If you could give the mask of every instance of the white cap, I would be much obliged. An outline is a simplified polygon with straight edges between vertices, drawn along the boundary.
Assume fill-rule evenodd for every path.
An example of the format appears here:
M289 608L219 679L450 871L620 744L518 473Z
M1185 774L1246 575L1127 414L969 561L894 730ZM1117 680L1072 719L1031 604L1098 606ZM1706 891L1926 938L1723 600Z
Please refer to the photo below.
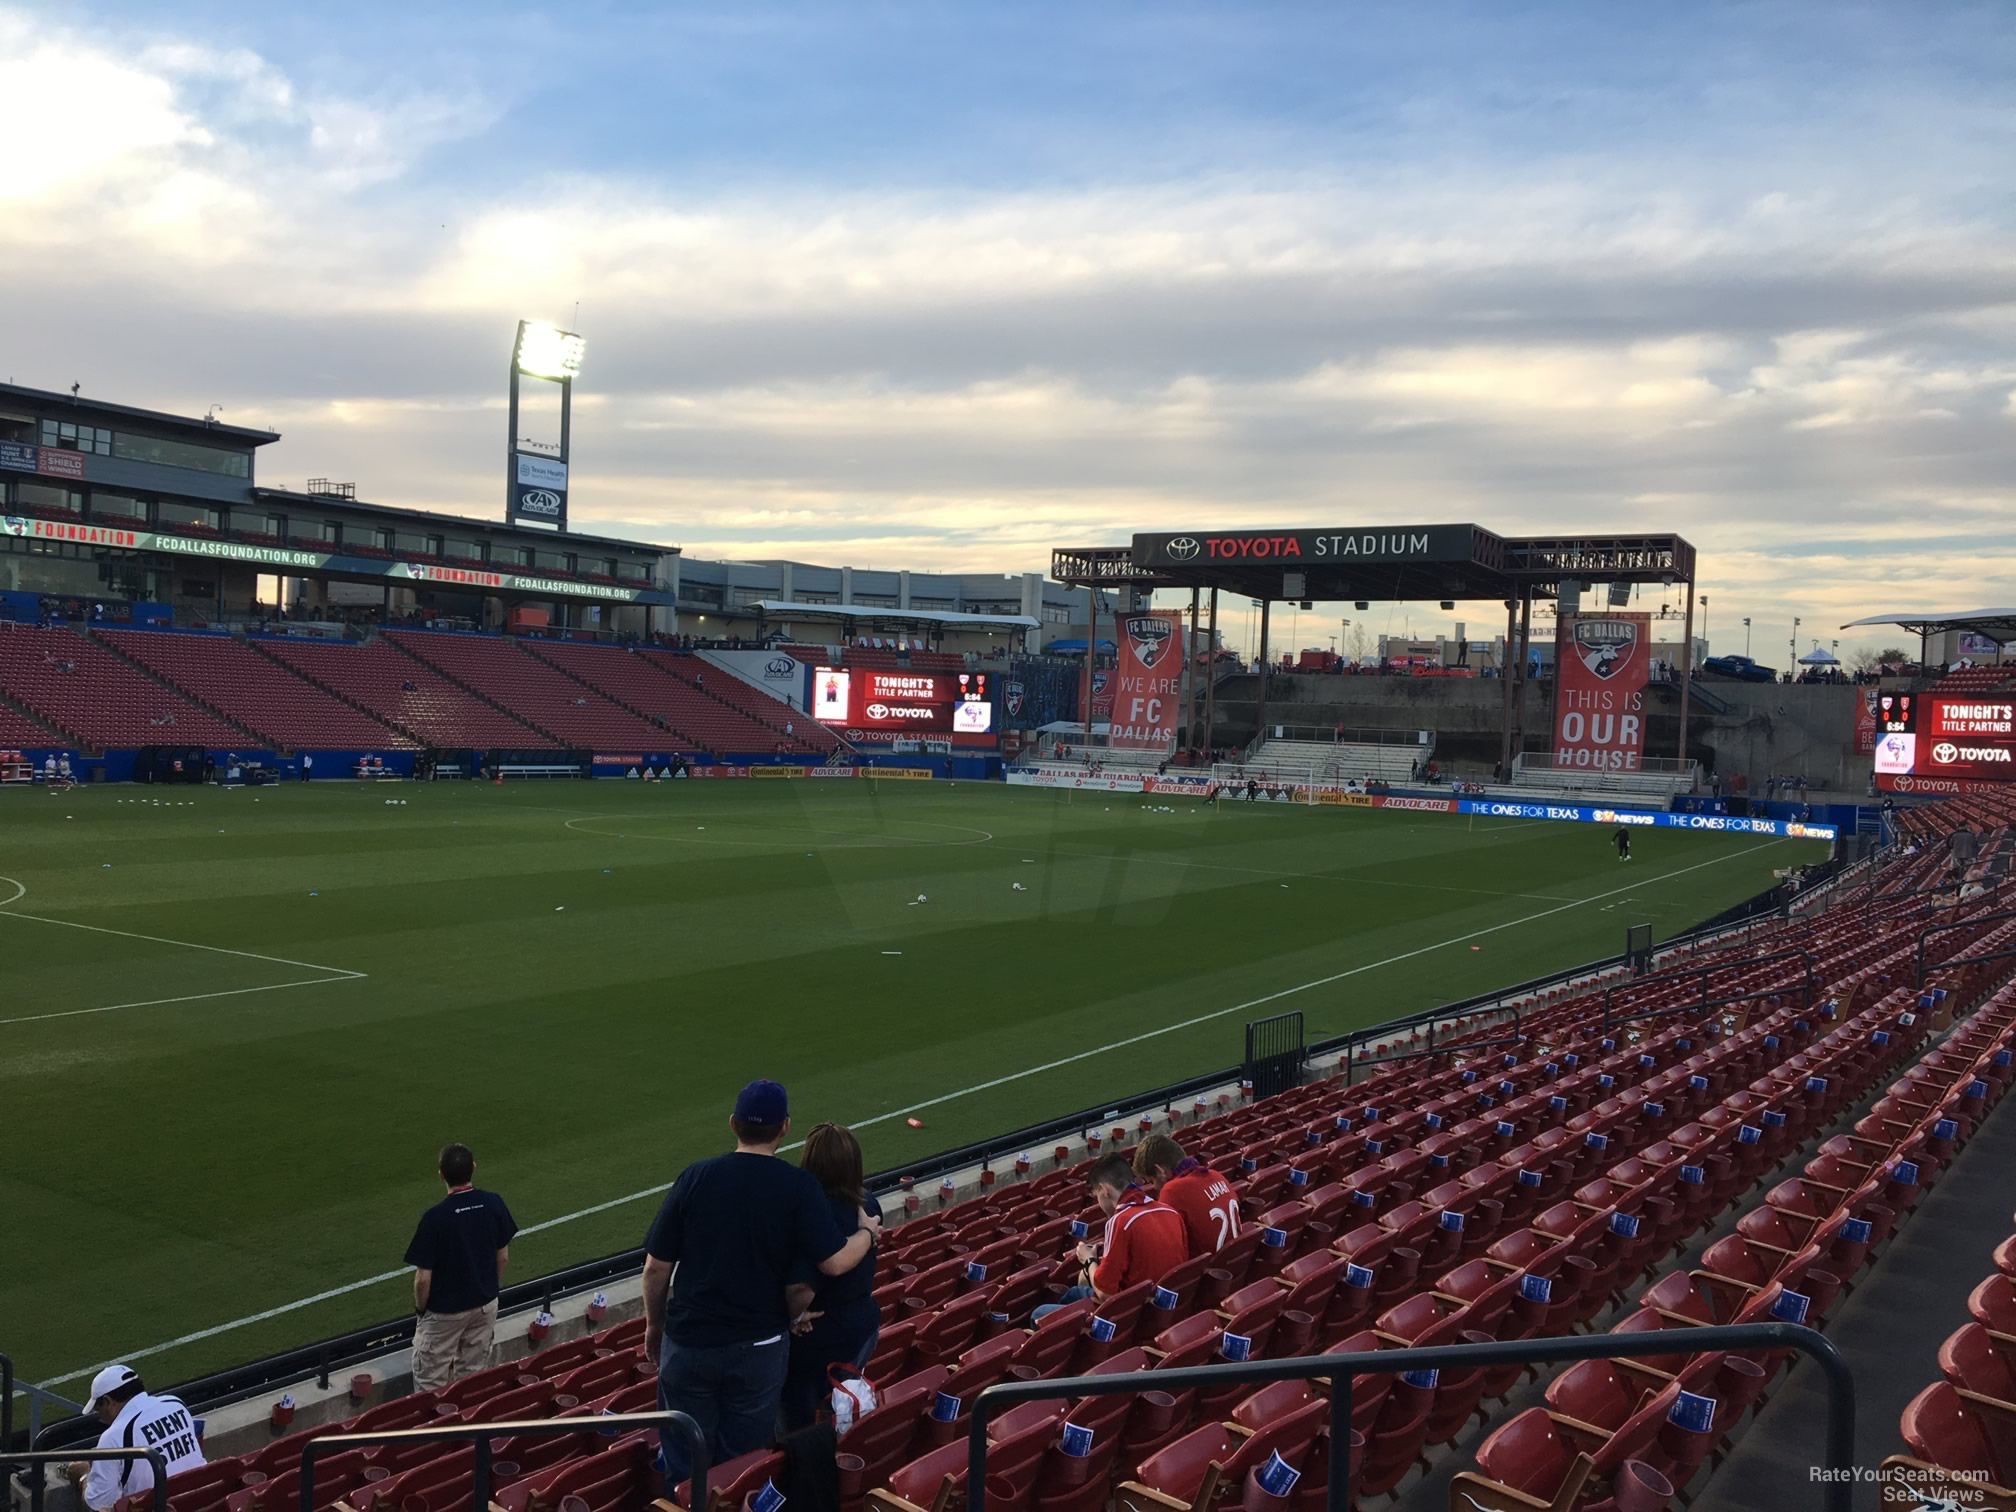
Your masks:
M135 1372L122 1364L111 1364L99 1371L92 1381L85 1405L87 1410L95 1406L99 1400L138 1379Z

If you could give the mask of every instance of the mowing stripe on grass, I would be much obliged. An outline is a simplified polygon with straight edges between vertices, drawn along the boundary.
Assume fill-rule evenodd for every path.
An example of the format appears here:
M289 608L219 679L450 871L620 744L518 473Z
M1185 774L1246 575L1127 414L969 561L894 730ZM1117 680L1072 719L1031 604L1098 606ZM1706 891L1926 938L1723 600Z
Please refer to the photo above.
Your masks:
M1517 929L1568 910L1600 902L1785 843L1782 839L1771 839L1668 872L1636 877L1630 884L1338 972L1201 1015L1054 1060L900 1108L850 1122L857 1129L877 1125L1166 1035L1259 1007L1317 988L1506 930ZM412 1274L409 1267L390 1270L119 1356L119 1362L130 1363L251 1326ZM552 1229L632 1203L663 1195L670 1178L647 1188L524 1227L520 1236ZM108 1361L47 1379L42 1387L53 1388L95 1373Z

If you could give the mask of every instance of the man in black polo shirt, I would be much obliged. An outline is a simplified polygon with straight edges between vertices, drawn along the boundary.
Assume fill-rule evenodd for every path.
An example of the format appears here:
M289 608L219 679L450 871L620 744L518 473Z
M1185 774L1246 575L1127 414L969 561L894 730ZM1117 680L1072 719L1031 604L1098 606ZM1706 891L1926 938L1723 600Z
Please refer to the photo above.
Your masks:
M787 1092L777 1082L755 1081L740 1091L730 1121L735 1151L691 1164L671 1187L647 1236L643 1281L647 1352L659 1360L659 1406L689 1414L707 1437L714 1465L765 1446L770 1440L786 1375L793 1310L803 1308L812 1289L792 1282L815 1268L827 1277L845 1274L870 1254L880 1222L863 1213L852 1236L842 1235L817 1179L774 1156L789 1127ZM668 1492L687 1477L685 1445L674 1434L661 1432Z
M418 1320L412 1352L415 1390L434 1390L489 1364L501 1277L508 1262L508 1246L518 1227L499 1195L473 1187L475 1163L469 1147L453 1142L441 1150L438 1171L449 1195L424 1213L405 1254L405 1262L415 1266L414 1297Z

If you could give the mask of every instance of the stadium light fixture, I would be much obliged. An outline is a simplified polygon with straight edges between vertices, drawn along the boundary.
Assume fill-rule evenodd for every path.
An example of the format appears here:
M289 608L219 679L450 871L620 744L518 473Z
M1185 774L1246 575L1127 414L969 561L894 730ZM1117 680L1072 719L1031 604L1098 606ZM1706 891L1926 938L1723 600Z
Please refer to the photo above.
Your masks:
M558 381L568 381L578 376L585 347L585 338L541 323L527 321L521 322L514 362L518 371L524 375Z

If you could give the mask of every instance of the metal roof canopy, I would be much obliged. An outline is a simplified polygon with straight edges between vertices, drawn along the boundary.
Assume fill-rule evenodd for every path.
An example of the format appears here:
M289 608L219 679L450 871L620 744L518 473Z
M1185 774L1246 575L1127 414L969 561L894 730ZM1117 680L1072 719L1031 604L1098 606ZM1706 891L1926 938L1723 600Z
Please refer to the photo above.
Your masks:
M1673 534L1504 537L1471 523L1142 533L1127 547L1054 548L1050 576L1056 582L1093 589L1090 634L1095 637L1099 588L1190 589L1192 635L1203 612L1199 596L1208 589L1210 634L1216 636L1220 590L1247 595L1260 605L1259 662L1269 663L1269 611L1275 601L1500 601L1507 610L1506 640L1512 654L1501 700L1501 767L1508 772L1522 739L1533 602L1560 598L1563 583L1685 585L1687 639L1691 644L1697 555L1691 543ZM1692 674L1691 658L1682 658L1677 753L1685 759ZM1203 738L1208 744L1216 727L1216 678L1204 688ZM1197 695L1194 672L1185 679L1190 694L1181 718L1186 733L1194 729ZM1269 678L1257 683L1254 727L1265 730ZM1082 678L1083 718L1091 719L1093 677Z
M1473 524L1139 533L1128 547L1054 548L1050 577L1077 587L1131 586L1141 590L1217 588L1263 600L1380 601L1553 598L1564 578L1587 583L1687 583L1694 577L1696 554L1690 542L1671 534L1505 538ZM1302 592L1288 591L1286 574L1302 575Z
M964 612L911 610L874 606L814 603L767 599L757 601L753 606L768 616L813 620L860 621L942 625L955 628L968 627L1002 626L1023 629L1036 629L1039 622L1031 616L968 613Z
M2016 607L1940 613L1895 612L1872 615L1840 626L1842 630L1893 625L1917 635L1923 640L1933 634L1957 630L1979 634L2003 646L2016 641Z

